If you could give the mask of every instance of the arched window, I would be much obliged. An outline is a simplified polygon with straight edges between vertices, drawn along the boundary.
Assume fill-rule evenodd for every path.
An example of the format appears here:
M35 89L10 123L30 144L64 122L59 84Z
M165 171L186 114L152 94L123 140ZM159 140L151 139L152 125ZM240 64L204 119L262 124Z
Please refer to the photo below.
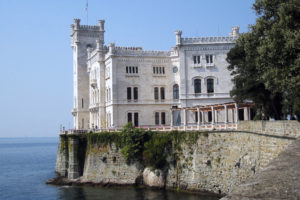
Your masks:
M155 87L154 90L154 99L157 100L158 100L159 96L158 98L159 95L159 92L158 87Z
M179 99L179 88L178 84L174 84L176 85L173 85L173 99Z
M160 94L161 100L163 100L165 99L165 88L163 87L160 88L160 92L161 96Z
M214 79L210 78L208 79L207 80L207 93L214 93Z
M194 82L194 92L197 93L201 93L201 79L195 79Z

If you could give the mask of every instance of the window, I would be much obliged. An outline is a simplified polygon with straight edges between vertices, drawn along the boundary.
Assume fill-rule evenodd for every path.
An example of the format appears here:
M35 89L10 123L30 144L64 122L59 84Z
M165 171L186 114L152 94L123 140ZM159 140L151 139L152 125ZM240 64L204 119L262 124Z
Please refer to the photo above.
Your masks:
M159 112L155 112L155 125L159 125Z
M138 88L136 87L135 86L133 92L134 90L134 100L138 100Z
M138 112L136 112L132 113L134 112L128 112L127 114L127 118L128 124L130 122L135 126L139 126L139 118L138 120L139 115Z
M82 97L82 108L84 108L84 99Z
M174 84L176 85L173 85L173 99L179 99L179 88L178 84Z
M206 55L206 63L208 64L212 64L213 62L213 55Z
M164 125L166 124L166 118L165 120L166 117L165 112L162 112L161 115L161 124Z
M132 113L127 113L128 123L131 122L132 124Z
M212 111L209 111L208 114L208 122L212 122Z
M165 74L165 67L155 66L153 68L153 74Z
M136 66L126 66L126 74L138 74L138 67Z
M198 112L195 112L195 122L198 122Z
M166 88L162 87L160 89L160 93L161 97L160 95L162 101L163 100L165 99L165 89Z
M134 114L134 126L137 126L135 127L139 126L139 123L138 114L136 111Z
M214 79L210 78L208 79L207 80L207 93L214 93Z
M200 64L200 58L202 58L198 55L199 56L193 56L194 64Z
M131 100L131 87L127 87L127 100Z
M178 68L179 67L175 66L173 68L173 73L177 73L178 72Z
M82 129L84 129L84 117L82 120Z
M157 100L159 99L158 88L159 87L155 87L154 90L154 99Z
M201 79L195 79L194 82L194 92L197 93L201 93Z

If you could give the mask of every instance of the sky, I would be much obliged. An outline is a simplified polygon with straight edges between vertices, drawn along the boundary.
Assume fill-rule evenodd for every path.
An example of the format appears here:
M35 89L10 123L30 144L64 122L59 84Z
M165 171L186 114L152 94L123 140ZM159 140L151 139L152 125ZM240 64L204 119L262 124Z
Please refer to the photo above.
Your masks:
M232 26L236 25L240 26L240 32L247 32L249 24L255 24L256 15L251 8L255 0L143 0L88 0L88 21L86 10L86 0L0 0L0 96L0 137L58 137L60 124L68 128L73 128L73 120L71 112L73 95L72 81L72 51L70 45L70 26L75 18L81 18L81 24L97 25L97 20L105 19L105 43L115 42L117 46L140 46L147 50L170 50L175 44L174 30L183 30L183 37L216 36L228 36Z

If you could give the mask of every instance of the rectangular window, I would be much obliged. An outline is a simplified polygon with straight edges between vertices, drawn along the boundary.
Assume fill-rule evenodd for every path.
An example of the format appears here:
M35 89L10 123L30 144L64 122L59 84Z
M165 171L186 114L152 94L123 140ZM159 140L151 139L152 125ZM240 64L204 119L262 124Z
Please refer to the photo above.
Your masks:
M134 113L134 126L138 127L139 125L138 113L136 113L138 112Z
M155 112L155 125L159 125L159 112Z
M206 63L209 64L213 63L213 55L206 55Z
M214 79L207 79L207 93L214 93Z
M162 71L162 73L165 74L165 68L163 66Z
M164 125L166 124L166 117L165 112L162 112L161 115L161 124Z
M134 100L138 100L138 88L136 87L134 87Z
M161 96L160 95L162 101L163 100L165 99L165 88L163 87L160 88Z
M127 87L127 100L131 100L131 87Z
M195 64L200 64L200 60L201 62L200 58L202 57L198 56L193 56L194 65Z
M153 67L153 74L155 74L155 67Z
M136 73L138 73L138 67L136 67Z
M208 114L208 122L212 122L212 111L209 111Z
M132 113L127 113L128 123L131 122L132 122Z
M195 121L197 124L198 120L198 112L195 112Z
M159 99L159 93L158 95L159 90L158 92L158 87L155 87L154 90L154 99L157 100Z
M128 66L126 66L126 73L130 72L128 70Z
M84 99L82 97L82 108L84 108Z
M132 67L132 73L135 73L135 67Z

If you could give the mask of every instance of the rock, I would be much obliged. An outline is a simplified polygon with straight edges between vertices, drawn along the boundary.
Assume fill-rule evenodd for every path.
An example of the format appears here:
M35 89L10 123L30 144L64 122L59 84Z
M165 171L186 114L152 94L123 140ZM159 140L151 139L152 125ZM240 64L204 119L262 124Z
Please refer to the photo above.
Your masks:
M144 185L151 187L160 188L164 188L165 186L165 178L164 174L162 170L156 169L153 171L152 172L149 168L145 168L143 172L143 179Z

